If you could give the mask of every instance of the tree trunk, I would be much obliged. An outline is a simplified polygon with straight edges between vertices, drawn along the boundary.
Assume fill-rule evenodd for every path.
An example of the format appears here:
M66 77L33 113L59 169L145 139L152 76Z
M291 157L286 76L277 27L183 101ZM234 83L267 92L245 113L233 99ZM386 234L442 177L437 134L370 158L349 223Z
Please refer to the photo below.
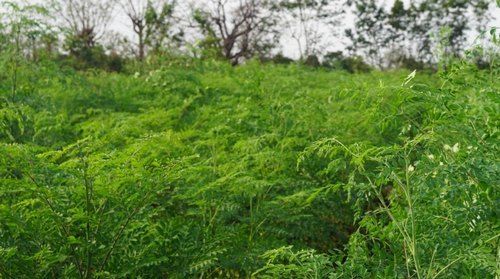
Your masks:
M138 57L140 61L144 61L145 55L145 48L144 31L144 27L140 25L138 34L139 40L139 52Z

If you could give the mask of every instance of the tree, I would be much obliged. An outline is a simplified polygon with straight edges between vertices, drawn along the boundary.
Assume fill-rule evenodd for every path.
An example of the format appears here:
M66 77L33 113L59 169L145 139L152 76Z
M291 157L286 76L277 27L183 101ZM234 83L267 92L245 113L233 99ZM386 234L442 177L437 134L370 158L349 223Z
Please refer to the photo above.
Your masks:
M220 56L228 60L234 65L238 64L242 58L249 58L257 54L261 54L273 47L275 40L275 34L272 23L276 21L273 18L267 1L261 0L243 0L239 1L217 0L213 0L204 8L195 9L193 16L197 27L205 37L205 44L216 49Z
M11 97L13 100L18 90L18 83L22 76L21 69L24 68L25 72L34 68L33 60L37 60L40 48L48 38L53 38L52 28L48 23L48 11L39 5L24 5L9 1L6 1L0 4L0 83L6 84L10 84Z
M386 67L391 68L397 68L406 67L413 70L416 68L422 68L422 66L415 58L416 54L410 49L413 44L410 40L411 34L410 30L413 23L412 13L410 9L406 8L402 0L396 0L387 14L387 23L385 37L387 51L384 55Z
M329 24L337 23L338 16L343 12L335 4L339 1L332 0L278 0L273 5L273 9L278 10L284 22L285 28L290 30L292 39L296 41L298 46L301 58L307 57L317 54L320 41L323 36L319 30L322 23Z
M393 48L400 52L402 58L413 60L418 63L422 62L429 64L436 62L435 50L441 48L442 54L458 57L463 52L466 45L468 32L472 30L484 30L484 27L489 20L490 3L486 0L474 0L470 1L456 0L432 0L412 1L407 9L401 0L396 0L390 12L387 16L386 36L388 41Z
M482 28L489 19L488 12L490 9L491 2L487 0L472 0L468 1L460 0L423 0L418 2L414 2L411 7L412 15L411 38L417 47L416 52L420 58L425 61L432 62L434 58L433 54L433 50L438 42L437 38L441 40L441 44L445 45L443 50L447 55L458 56L462 53L467 42L467 31ZM447 32L442 32L443 28L447 28ZM445 37L439 37L439 34L445 34Z
M361 52L366 57L370 64L378 66L380 68L384 68L382 49L388 44L387 29L388 14L383 7L378 4L376 0L354 0L347 3L351 6L354 6L354 13L357 19L353 29L346 29L346 35L351 41L351 45L347 48L354 56L357 52Z
M39 5L19 4L13 1L6 1L0 4L0 51L8 52L8 48L14 46L14 49L17 54L12 56L22 55L27 58L36 59L41 48L45 45L46 50L50 47L47 44L53 43L54 31L49 22L48 10Z
M407 41L408 35L407 29L410 25L412 21L410 17L410 11L406 9L402 0L396 0L393 5L391 9L389 14L387 14L388 34L388 41L392 42L393 48L398 47L403 44Z
M158 51L168 40L176 42L179 42L183 36L182 30L173 31L174 21L174 10L176 6L176 0L162 0L158 1L144 0L126 0L121 5L124 11L132 23L133 30L137 37L137 57L142 61L145 57L148 46L153 48L153 50Z
M76 58L87 62L92 61L98 40L102 38L105 33L113 13L115 5L115 0L109 0L105 1L97 0L56 0L55 6L58 14L62 19L69 33L66 39L65 48Z
M386 9L386 7L375 0L351 0L347 2L352 8L357 18L354 28L346 30L347 37L351 40L351 45L347 48L352 52L361 52L371 64L383 68L393 64L400 64L403 60L413 65L431 64L436 62L435 50L440 48L442 55L457 57L462 53L467 42L467 32L484 25L487 20L490 4L485 0L474 0L470 1L458 0L428 0L414 1L406 8L402 0L396 0L391 9Z

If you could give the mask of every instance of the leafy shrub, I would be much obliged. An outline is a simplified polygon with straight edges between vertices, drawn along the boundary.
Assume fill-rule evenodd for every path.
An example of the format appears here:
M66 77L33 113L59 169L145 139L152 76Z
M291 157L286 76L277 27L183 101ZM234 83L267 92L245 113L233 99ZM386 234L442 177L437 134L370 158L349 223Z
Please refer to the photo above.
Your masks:
M111 277L178 278L265 277L269 278L386 277L494 277L499 228L496 224L497 136L498 70L482 71L463 61L438 76L405 71L358 73L315 71L296 65L271 65L253 61L236 68L222 62L182 59L161 65L153 61L137 73L77 72L45 63L36 64L38 71L22 66L15 97L8 86L1 87L0 133L0 275L8 278Z
M323 63L322 63L324 67L332 69L339 69L344 70L350 73L361 73L370 72L371 68L361 57L355 56L345 57L342 52L332 52L325 55Z

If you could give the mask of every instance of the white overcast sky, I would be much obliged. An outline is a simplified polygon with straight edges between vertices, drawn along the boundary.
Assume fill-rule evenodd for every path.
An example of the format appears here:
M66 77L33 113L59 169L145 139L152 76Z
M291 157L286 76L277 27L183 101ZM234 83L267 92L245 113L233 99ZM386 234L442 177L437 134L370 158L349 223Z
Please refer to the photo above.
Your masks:
M341 28L336 28L336 32L341 34L339 35L335 35L332 26L320 24L315 27L322 36L321 45L322 52L340 50L344 49L347 43L345 39L342 35L345 29L353 25L355 19L352 14L347 13L342 16L340 24ZM115 14L109 28L111 30L119 33L128 37L134 42L133 34L130 23L124 14L117 6ZM285 55L297 59L300 54L297 42L293 39L291 37L290 31L284 31L281 41L283 52ZM179 6L177 13L181 14L185 18L189 17L188 3L194 3L198 5L202 5L208 1L206 0L178 0ZM492 12L495 18L491 24L491 26L500 27L500 9L496 6ZM14 2L25 2L42 4L48 2L48 0L14 0ZM395 0L379 0L380 3L390 7ZM470 32L469 41L472 41L476 34ZM411 0L405 0L407 5ZM0 0L0 2L6 1L8 0ZM100 0L104 2L109 0Z

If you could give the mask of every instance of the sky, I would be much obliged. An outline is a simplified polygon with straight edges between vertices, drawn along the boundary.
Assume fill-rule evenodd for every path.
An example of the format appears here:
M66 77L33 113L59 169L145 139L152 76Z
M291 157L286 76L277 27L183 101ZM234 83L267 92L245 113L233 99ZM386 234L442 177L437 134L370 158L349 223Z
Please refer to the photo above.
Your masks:
M342 36L343 30L354 25L355 18L351 13L347 12L339 17L339 22L340 28L333 28L334 26L327 24L315 23L311 26L320 36L320 41L317 48L323 53L330 51L344 50L349 42ZM131 26L128 19L118 6L109 27L110 30L126 36L130 41L135 41ZM282 51L284 55L295 59L300 57L300 48L296 39L292 38L292 33L296 31L297 26L282 31L282 37L280 42ZM192 4L202 6L209 0L178 0L179 6L177 13L183 18L189 18L189 11L188 7ZM492 12L495 17L490 26L500 27L500 9L496 6ZM18 2L26 1L32 3L43 4L49 0L13 0ZM390 7L394 0L377 0L388 7ZM469 32L469 42L478 35L473 32ZM404 0L407 6L411 0ZM109 0L100 0L104 2ZM301 40L303 46L303 37ZM193 37L191 41L195 40ZM1 2L6 0L0 0Z

